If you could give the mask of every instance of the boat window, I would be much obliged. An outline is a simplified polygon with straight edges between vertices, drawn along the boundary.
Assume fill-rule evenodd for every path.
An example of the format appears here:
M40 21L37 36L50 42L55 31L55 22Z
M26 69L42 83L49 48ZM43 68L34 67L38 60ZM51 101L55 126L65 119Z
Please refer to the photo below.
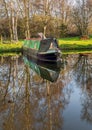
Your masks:
M58 48L58 44L56 39L53 39L49 38L47 39L41 40L39 50L39 52L45 52L49 50L51 48Z
M51 42L50 46L49 50L50 49L54 48L53 42L52 44Z
M57 48L57 46L55 42L51 42L50 47L50 49Z
M50 39L43 39L45 40L41 40L39 50L41 52L45 52L49 49L51 41Z

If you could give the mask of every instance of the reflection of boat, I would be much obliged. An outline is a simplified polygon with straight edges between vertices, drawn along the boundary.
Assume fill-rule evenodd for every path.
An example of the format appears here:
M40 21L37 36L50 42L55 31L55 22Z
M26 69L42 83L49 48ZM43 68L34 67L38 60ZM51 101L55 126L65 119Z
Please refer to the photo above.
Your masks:
M40 61L49 62L56 62L62 59L60 59L61 51L59 49L58 43L56 39L54 38L47 38L42 40L37 39L39 40L35 39L37 40L31 39L26 39L23 46L23 54L30 56L32 56L30 57Z
M46 79L52 82L56 81L59 75L60 69L60 68L61 63L59 62L58 66L57 64L53 64L52 68L51 66L48 66L51 64L39 64L41 63L37 64L38 63L34 62L33 61L28 59L28 58L24 56L23 59L24 59L24 63L26 64L34 71L44 79Z

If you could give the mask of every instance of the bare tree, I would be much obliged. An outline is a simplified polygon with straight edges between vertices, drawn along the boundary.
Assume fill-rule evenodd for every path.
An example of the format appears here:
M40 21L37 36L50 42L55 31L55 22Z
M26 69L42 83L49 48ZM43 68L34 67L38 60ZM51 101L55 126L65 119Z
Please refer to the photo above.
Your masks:
M74 22L77 27L79 32L82 36L87 35L88 35L88 28L90 21L90 17L92 16L92 12L88 3L88 0L77 0L77 1L74 8L73 9L73 18Z
M71 23L71 1L69 0L58 0L60 1L56 0L54 3L54 9L55 7L54 12L55 14L58 19L59 23L59 27L60 35L62 35L63 36L64 34L65 36L68 31L68 27L70 27Z
M43 31L45 37L47 29L47 28L50 21L51 19L52 21L52 15L51 17L52 9L52 3L55 1L51 0L53 1L49 0L47 0L43 1L45 0L39 1L41 0L36 0L33 2L34 10L35 8L35 13L42 16L44 20L42 20L43 26L44 24Z
M17 41L18 39L17 31L17 27L18 13L17 6L15 2L13 0L9 1L3 0L4 5L7 18L9 22L10 38L12 40L13 40Z
M30 38L30 33L29 20L29 10L30 6L29 5L30 1L28 0L23 0L24 8L25 20L25 34L26 38Z
M11 40L18 40L18 34L19 34L23 35L21 37L31 38L29 37L32 36L39 30L39 31L44 33L44 35L54 35L59 37L61 33L71 33L72 28L74 27L74 29L78 30L79 34L82 35L87 35L89 34L89 30L91 30L90 26L92 26L92 1L90 0L77 0L73 1L69 0L1 0L0 3L0 21L2 24L2 18L3 16L4 22L5 23L6 20L8 21L7 23L8 27L4 23L4 28L0 26L0 35L2 34L6 34L3 32L7 32L6 29L7 28L8 32L9 32L7 36L8 37L10 32L10 36Z

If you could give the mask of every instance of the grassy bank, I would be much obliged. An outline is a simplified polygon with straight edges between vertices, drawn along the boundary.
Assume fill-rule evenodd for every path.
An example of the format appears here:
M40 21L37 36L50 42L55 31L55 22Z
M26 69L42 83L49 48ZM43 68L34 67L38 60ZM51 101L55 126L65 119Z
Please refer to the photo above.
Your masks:
M66 38L58 39L60 48L63 50L92 50L92 38L91 38L88 40L81 40L77 37L73 37L75 38Z
M22 48L22 42L18 42L16 43L5 43L7 44L0 43L0 53L7 52L20 52Z
M59 45L62 51L66 53L68 52L72 53L70 52L77 52L86 51L90 51L91 53L92 49L92 38L91 38L88 40L81 40L77 37L73 37L75 38L64 38L58 39L59 43ZM9 52L20 52L22 49L23 41L20 41L16 43L11 43L7 41L8 42L3 43L5 44L1 43L0 44L0 53Z

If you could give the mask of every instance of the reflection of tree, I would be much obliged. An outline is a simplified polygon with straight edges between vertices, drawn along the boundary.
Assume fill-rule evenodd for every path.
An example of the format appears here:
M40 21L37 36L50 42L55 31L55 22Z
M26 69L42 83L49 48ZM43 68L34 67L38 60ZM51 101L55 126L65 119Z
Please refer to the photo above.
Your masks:
M82 99L81 97L82 104L82 108L83 106L81 113L82 113L81 116L82 119L87 121L88 122L92 124L92 92L90 93L87 92L87 89L85 93L84 92Z
M51 129L55 130L59 130L59 129L61 130L63 126L63 118L62 114L64 109L65 109L65 106L69 103L70 93L71 95L71 90L66 88L65 89L61 81L59 79L57 82L53 84L54 83L47 82L47 92L48 98L47 96L48 110L47 108L48 112L48 122L49 120L48 125L48 129L51 130Z
M50 84L48 80L46 85L47 89L47 97L48 107L47 112L48 110L48 130L52 130L52 117L51 104L51 96L50 85L48 84Z
M55 130L62 129L63 123L63 119L62 114L64 107L65 106L62 106L67 104L63 104L61 100L60 102L60 96L61 98L62 89L60 93L59 91L60 91L60 88L57 88L58 90L56 90L56 85L53 87L53 83L52 85L51 83L47 81L46 85L47 89L47 115L48 121L47 126L47 130Z
M30 83L30 75L28 66L25 66L25 70L24 68L25 74L25 80L24 81L25 85L24 88L25 86L24 93L24 97L25 97L22 102L23 105L21 109L22 112L20 112L21 114L21 118L17 115L17 118L21 119L19 120L17 121L21 122L22 126L25 130L30 130L32 121L31 119L32 119L31 107L30 100L30 95L29 91L30 93L29 88L31 88ZM20 102L19 104L21 105ZM20 113L16 113L18 114ZM18 122L17 123L18 125Z
M15 120L14 122L15 115L14 111L15 107L15 103L11 103L10 106L9 110L10 110L9 114L8 115L8 119L7 117L3 124L4 126L3 125L4 130L11 130L9 129L14 130L15 130Z
M15 128L15 118L14 120L15 116L15 98L17 97L14 97L16 92L17 80L17 71L18 57L14 56L16 57L3 57L3 61L1 57L0 60L2 60L2 62L0 64L0 105L3 107L0 107L0 111L2 116L1 117L3 117L3 114L2 112L5 112L4 116L7 115L7 118L4 117L4 118L2 118L2 120L4 129L12 129L14 130ZM4 122L3 119L5 120ZM16 78L16 82L15 80Z
M0 79L1 87L2 89L4 89L3 93L2 91L0 91L2 96L2 100L5 101L6 99L5 98L7 97L8 90L11 85L15 86L15 81L14 81L17 77L16 75L17 74L17 60L19 59L16 57L15 58L12 57L10 58L9 59L7 58L7 59L5 57L6 61L4 59L1 65L1 73L0 73L1 79ZM15 60L15 58L17 59ZM9 60L7 61L7 59ZM13 88L14 89L14 87ZM7 61L7 62L6 61Z
M8 92L8 88L10 81L11 69L11 61L10 64L9 75L8 80L5 86L3 86L7 89L5 89L5 93L3 99L5 101L6 96Z
M74 67L74 74L76 75L76 79L77 83L79 83L81 87L82 93L81 97L82 107L83 105L82 112L82 116L81 114L82 119L87 121L91 123L92 123L92 58L91 54L83 54L79 55L79 58L75 66Z
M11 62L3 62L3 67L5 63L7 67L8 67L6 73L6 78L7 80L5 82L4 79L3 75L2 78L2 82L3 80L4 82L4 86L1 81L1 86L3 94L2 96L4 100L4 105L2 100L0 100L0 104L2 105L2 110L0 107L0 113L1 115L0 120L4 121L3 122L3 127L0 122L0 124L1 128L5 130L7 129L8 130L12 129L15 130L21 129L28 130L32 129L34 130L38 129L43 130L52 130L50 129L57 130L62 129L63 122L63 118L62 113L65 107L69 102L70 95L71 93L71 89L64 88L65 84L64 83L68 77L67 83L68 82L71 80L68 78L69 74L68 76L69 72L66 76L66 71L64 70L61 74L57 82L53 83L52 83L48 81L44 80L44 82L41 82L41 78L37 77L36 78L36 73L33 73L31 69L27 66L19 62L18 58L16 57L17 58L12 57ZM2 70L2 73L4 73L4 70ZM6 83L8 85L5 87ZM5 69L5 68L6 67L2 68ZM65 77L64 75L65 73ZM8 74L8 78L7 76ZM1 88L0 90L1 92Z
M82 91L81 98L82 108L83 106L81 113L81 117L82 119L87 121L91 123L92 123L92 54L78 54L76 55L67 55L63 60L63 61L65 60L67 64L64 64L64 68L61 72L60 78L64 84L65 84L64 86L70 82L72 78L74 78L76 82L80 87ZM64 79L65 82L63 82ZM65 90L65 87L64 88ZM68 94L68 91L67 92Z
M85 82L86 84L91 77L92 69L92 68L89 57L90 56L86 54L86 55L81 54L80 53L79 58L75 66L74 65L75 70L74 74L76 71L76 77L77 81L83 84L84 87Z

